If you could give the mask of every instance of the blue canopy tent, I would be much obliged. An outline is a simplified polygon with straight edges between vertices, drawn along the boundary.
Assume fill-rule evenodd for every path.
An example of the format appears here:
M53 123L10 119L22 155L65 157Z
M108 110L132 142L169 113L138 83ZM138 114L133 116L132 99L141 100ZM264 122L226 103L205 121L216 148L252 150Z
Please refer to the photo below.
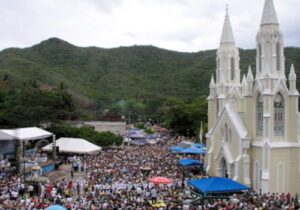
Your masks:
M139 138L140 139L145 138L145 135L136 133L135 134L131 134L130 137L131 138Z
M146 142L142 141L131 141L130 143L134 145L141 146L146 145L144 144L148 144Z
M159 138L159 136L154 134L149 134L151 135L146 135L146 138L151 139L155 139Z
M131 134L136 134L139 130L140 129L133 128L126 131L130 132L128 133Z
M227 196L207 196L207 194L215 194L234 193L249 190L249 187L246 186L227 178L219 177L214 177L210 178L205 178L194 180L188 180L188 184L192 185L195 188L200 192L200 194L195 192L191 191L191 193L199 197L197 199L192 201L192 202L201 201L202 205L202 209L204 209L204 200L207 199L226 199L228 200L231 199Z
M189 148L185 148L181 150L180 150L177 152L188 154L204 154L207 152L199 148L195 148L191 147Z
M195 143L191 145L194 146L201 148L205 148L207 147L203 144L198 143Z
M228 193L239 192L249 190L249 187L246 186L227 178L221 177L214 177L210 178L205 178L194 180L188 180L188 184L192 185L194 187L199 191L203 193Z
M185 167L186 166L192 166L199 165L203 165L203 163L197 160L189 159L180 159L182 160L178 160L178 162L180 165Z
M172 146L174 147L170 147L169 150L171 151L178 152L182 150L183 149L185 148L178 146Z

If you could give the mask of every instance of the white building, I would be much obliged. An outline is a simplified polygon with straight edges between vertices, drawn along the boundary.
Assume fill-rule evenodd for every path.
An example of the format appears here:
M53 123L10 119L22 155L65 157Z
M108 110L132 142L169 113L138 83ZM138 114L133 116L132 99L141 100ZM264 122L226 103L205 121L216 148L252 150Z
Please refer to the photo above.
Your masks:
M257 48L256 67L256 74L255 79L250 66L247 74L240 78L239 59L239 51L236 46L228 12L226 14L220 45L217 55L216 81L213 76L210 83L210 94L208 98L208 127L209 131L207 135L208 153L206 157L207 170L210 175L228 177L247 185L258 191L267 192L288 192L293 193L300 192L300 143L298 135L299 131L298 92L296 88L296 74L292 64L288 79L288 87L285 72L285 63L283 39L273 2L273 0L265 0L264 8L259 31L256 38Z

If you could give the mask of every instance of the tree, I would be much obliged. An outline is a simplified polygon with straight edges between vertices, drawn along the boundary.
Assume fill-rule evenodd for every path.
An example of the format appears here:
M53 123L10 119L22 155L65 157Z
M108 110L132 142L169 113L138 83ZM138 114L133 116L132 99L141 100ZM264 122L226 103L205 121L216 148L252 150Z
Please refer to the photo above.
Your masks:
M0 126L5 127L15 127L36 126L40 126L45 123L54 122L69 119L73 114L75 109L72 97L67 91L63 90L43 90L39 88L32 82L29 84L31 84L9 94L4 94L2 101L0 99Z
M127 99L125 103L125 108L124 112L130 124L133 121L137 121L139 119L141 118L138 118L144 114L145 105L142 103L134 99Z
M200 126L200 121L207 122L207 103L205 99L201 98L197 99L194 103L187 103L182 100L174 98L168 98L164 103L164 105L161 111L163 118L164 126L175 131L176 132L182 135L194 135L198 134Z

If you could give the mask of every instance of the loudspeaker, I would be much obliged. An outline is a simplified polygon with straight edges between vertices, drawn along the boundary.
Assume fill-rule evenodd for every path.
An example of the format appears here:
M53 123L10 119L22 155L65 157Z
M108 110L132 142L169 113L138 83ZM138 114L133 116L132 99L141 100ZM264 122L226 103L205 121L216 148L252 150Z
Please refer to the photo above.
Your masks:
M56 153L59 153L59 146L56 146Z

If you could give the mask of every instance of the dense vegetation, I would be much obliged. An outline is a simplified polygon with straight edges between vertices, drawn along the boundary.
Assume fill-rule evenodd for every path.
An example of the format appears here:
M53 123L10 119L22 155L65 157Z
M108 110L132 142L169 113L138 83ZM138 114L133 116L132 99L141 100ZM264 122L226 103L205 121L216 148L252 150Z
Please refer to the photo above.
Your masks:
M73 102L66 109L69 113L58 113L51 117L51 121L57 118L86 119L93 119L105 110L109 110L110 115L124 115L129 122L152 120L173 129L178 132L194 134L199 127L200 121L206 121L207 106L205 100L208 93L208 86L211 76L215 71L215 50L202 51L195 53L182 53L161 49L151 46L137 46L106 49L93 47L83 48L77 47L57 38L52 38L34 46L23 49L12 48L0 51L0 78L3 78L3 87L10 87L13 82L16 89L22 89L25 81L30 81L47 91L63 84L73 96ZM285 48L286 60L286 72L289 72L289 65L294 62L298 76L300 71L300 48ZM240 49L242 75L246 71L249 64L252 68L255 73L255 50L244 50ZM32 118L32 124L36 124L35 120L40 122L42 115L32 116L28 111L25 116L19 115L11 122L16 122L16 126L22 124L20 118ZM34 97L24 96L21 90L21 95L5 96L8 101L16 100L19 105L25 98L32 98L26 103L33 103ZM18 113L18 107L5 102L0 109ZM32 89L34 95L45 94L50 97L61 97L53 95L53 91L40 93ZM3 126L7 121L9 113L2 111L1 122ZM42 106L49 103L44 99L38 102ZM56 107L51 107L42 113L50 112ZM298 80L298 87L300 87L300 80ZM15 109L10 109L11 105Z
M75 113L74 103L72 97L63 86L63 85L59 88L55 88L51 90L44 90L37 87L35 83L30 82L23 84L22 88L13 88L15 87L7 88L1 88L0 97L0 127L17 127L40 126L45 126L51 122L55 123L63 120L72 119ZM7 82L3 79L2 85Z
M26 127L35 126L42 127L46 127L46 129L56 134L57 137L76 137L85 139L100 146L108 146L114 144L119 146L122 142L122 137L116 135L110 132L97 132L88 127L76 128L72 128L62 122L65 120L71 120L79 117L76 112L72 95L67 92L62 82L59 88L55 88L51 90L44 90L38 87L35 82L30 81L22 85L22 88L17 88L11 83L7 88L7 78L4 78L2 82L2 86L0 94L0 127L3 128Z

